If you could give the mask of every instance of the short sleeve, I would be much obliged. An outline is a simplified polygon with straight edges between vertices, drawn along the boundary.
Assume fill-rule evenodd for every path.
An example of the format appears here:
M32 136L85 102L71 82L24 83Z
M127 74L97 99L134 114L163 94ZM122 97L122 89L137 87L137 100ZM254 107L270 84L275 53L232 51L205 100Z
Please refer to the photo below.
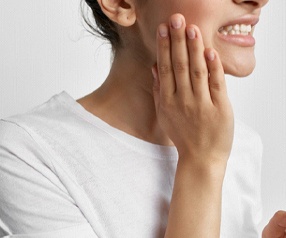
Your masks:
M39 238L56 237L66 238L77 237L97 237L93 232L91 227L70 195L54 172L53 167L44 151L22 127L12 122L0 120L0 237L15 237L26 238L35 237Z

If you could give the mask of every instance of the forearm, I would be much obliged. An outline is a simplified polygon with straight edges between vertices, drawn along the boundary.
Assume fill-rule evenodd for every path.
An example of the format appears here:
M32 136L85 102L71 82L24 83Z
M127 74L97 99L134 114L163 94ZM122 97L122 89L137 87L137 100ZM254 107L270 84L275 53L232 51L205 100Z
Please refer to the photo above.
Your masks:
M197 166L188 162L179 159L174 185L173 193L169 213L168 223L165 235L165 238L196 238L203 237L220 238L221 207L222 193L222 186L226 165L212 166Z

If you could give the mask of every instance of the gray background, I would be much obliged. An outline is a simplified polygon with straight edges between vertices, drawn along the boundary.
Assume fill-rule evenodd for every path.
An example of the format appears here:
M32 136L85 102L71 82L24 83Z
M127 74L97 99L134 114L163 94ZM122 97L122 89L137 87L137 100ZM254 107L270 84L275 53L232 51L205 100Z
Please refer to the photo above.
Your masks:
M0 118L27 111L35 106L44 102L55 94L65 90L76 99L92 91L101 84L108 72L110 61L109 45L105 44L87 33L82 26L79 5L79 1L61 0L34 0L0 0ZM244 78L236 78L227 76L228 93L233 105L235 115L257 131L261 135L264 146L262 178L262 196L264 208L264 214L261 229L265 225L276 210L282 209L286 210L286 85L286 35L286 0L270 0L269 4L263 9L261 19L255 30L256 42L257 67L251 76Z

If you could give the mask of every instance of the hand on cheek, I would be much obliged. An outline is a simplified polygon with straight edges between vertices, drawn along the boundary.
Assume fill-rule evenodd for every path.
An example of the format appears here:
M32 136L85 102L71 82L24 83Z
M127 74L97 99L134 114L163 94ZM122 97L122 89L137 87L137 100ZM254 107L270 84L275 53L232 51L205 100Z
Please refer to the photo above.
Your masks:
M229 156L231 150L233 138L234 122L232 107L228 98L223 68L218 53L213 49L205 49L200 31L198 27L194 25L186 25L184 17L180 14L176 14L171 16L168 24L162 24L158 27L157 40L157 63L152 69L154 77L154 97L157 115L160 125L166 132L177 148L180 157L187 157L192 154L195 157L202 157L211 159L219 157L226 162Z

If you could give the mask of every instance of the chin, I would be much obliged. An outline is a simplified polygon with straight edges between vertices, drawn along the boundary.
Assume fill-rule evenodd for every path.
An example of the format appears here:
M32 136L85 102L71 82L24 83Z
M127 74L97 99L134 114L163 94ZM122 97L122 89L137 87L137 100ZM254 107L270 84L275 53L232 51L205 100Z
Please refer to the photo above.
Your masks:
M248 54L248 57L238 57L226 60L227 61L222 61L222 63L224 70L225 74L228 74L237 77L244 77L248 76L253 72L255 68L256 62L254 55L250 56Z

